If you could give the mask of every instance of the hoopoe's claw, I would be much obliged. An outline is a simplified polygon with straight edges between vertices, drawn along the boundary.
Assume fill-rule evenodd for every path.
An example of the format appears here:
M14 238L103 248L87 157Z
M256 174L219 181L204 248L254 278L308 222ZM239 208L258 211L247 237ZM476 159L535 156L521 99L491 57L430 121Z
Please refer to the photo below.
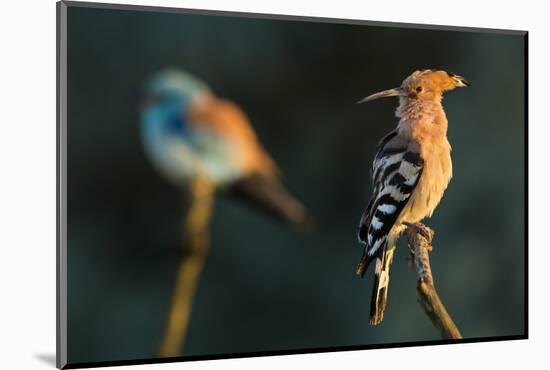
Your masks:
M430 246L434 236L434 231L430 228L420 222L416 223L403 222L404 225L418 233L424 237L428 242Z

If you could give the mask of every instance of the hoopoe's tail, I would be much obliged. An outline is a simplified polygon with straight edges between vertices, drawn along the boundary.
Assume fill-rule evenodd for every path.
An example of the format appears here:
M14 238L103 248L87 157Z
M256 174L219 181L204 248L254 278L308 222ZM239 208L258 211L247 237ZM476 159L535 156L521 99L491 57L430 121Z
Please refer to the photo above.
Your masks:
M369 319L369 324L373 325L377 325L382 322L387 301L387 297L390 277L390 271L392 264L395 246L384 247L380 252L376 258L375 273L375 278L371 302L371 307Z

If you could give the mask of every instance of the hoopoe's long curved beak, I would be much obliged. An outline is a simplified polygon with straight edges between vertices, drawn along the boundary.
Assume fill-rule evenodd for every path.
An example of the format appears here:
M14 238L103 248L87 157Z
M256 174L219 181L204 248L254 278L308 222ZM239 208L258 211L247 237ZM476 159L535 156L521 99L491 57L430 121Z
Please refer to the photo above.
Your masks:
M382 91L368 96L361 100L356 103L359 104L386 97L397 96L401 95L403 91L401 88L395 88L383 91Z

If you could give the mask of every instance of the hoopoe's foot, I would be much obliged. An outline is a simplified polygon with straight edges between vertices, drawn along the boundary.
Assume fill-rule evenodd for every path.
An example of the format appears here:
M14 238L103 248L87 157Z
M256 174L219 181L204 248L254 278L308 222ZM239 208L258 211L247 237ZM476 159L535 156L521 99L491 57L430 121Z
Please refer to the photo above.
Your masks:
M430 246L430 252L431 250L431 245L435 232L430 228L423 224L419 222L415 223L404 222L402 223L408 227L408 228L421 235L427 240Z

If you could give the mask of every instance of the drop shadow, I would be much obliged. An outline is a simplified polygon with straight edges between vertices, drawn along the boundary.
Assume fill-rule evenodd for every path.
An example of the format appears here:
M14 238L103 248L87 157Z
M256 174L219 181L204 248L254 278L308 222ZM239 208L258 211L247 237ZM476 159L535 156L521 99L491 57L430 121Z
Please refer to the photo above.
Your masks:
M46 364L51 366L54 367L56 366L56 358L55 354L35 354L34 357Z

